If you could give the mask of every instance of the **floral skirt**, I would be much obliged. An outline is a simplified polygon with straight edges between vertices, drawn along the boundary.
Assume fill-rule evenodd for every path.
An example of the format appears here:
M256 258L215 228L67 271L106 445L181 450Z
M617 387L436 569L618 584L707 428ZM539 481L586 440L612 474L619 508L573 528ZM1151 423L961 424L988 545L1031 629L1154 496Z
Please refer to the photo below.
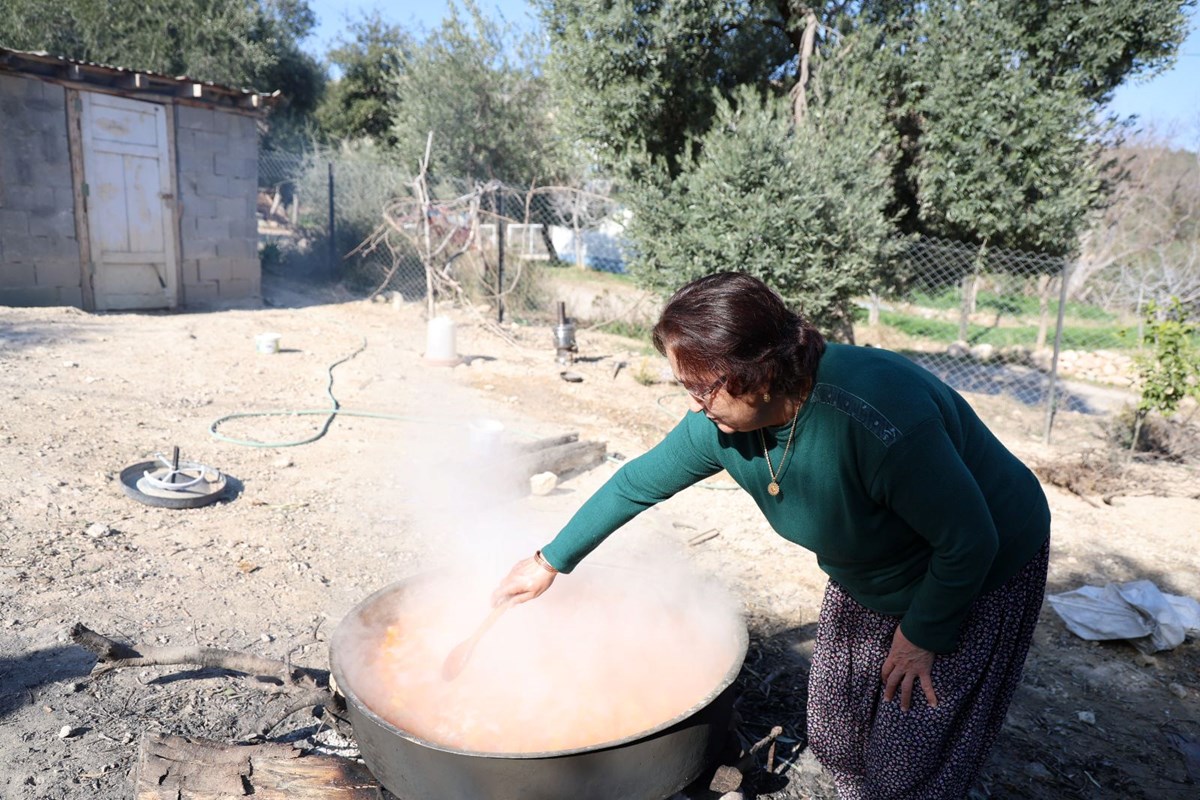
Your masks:
M962 627L958 647L953 653L937 656L931 673L939 705L929 708L919 684L913 686L911 710L901 712L898 691L891 702L884 702L881 672L900 618L877 613L857 603L837 582L829 581L821 610L809 684L808 715L809 747L834 780L842 800L947 800L966 796L996 739L1020 678L1044 596L1050 541L1008 582L976 599Z

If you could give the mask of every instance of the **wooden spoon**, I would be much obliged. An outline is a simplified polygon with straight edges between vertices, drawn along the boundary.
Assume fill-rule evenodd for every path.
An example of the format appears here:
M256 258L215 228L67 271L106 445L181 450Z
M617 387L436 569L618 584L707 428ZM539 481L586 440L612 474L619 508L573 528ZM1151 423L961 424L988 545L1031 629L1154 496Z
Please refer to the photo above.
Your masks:
M480 639L510 605L508 602L495 606L471 636L459 643L448 655L442 666L442 678L448 681L456 679L465 667Z

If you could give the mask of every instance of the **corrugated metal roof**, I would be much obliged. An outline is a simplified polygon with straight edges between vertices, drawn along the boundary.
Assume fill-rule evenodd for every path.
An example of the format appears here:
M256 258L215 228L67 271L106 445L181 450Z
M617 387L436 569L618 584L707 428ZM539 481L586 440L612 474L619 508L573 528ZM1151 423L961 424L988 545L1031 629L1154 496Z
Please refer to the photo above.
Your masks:
M37 51L18 51L0 47L0 71L21 74L68 85L74 85L135 98L164 100L251 112L264 110L282 99L279 91L268 94L195 79L185 76L171 76L144 70L136 70L76 60Z

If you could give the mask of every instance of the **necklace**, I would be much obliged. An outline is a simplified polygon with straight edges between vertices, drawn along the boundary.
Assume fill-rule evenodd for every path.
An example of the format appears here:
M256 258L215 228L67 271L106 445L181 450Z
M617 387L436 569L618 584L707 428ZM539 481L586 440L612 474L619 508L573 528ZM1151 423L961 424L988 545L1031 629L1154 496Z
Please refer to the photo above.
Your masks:
M773 496L779 495L780 491L778 480L782 477L793 441L800 411L803 406L803 401L797 407L791 426L785 449L780 461L780 466L778 474L774 470L764 436L761 427L758 431L771 480L767 487L768 493Z

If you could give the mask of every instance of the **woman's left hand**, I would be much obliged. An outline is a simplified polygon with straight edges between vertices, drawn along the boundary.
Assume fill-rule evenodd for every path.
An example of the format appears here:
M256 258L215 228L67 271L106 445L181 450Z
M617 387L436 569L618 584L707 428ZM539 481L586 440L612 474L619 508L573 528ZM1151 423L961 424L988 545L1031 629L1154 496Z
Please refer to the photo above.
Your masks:
M938 704L932 684L931 672L936 654L911 643L897 625L890 651L883 665L881 676L885 686L883 700L890 702L899 686L902 712L910 709L914 681L919 680L929 706L935 708Z

